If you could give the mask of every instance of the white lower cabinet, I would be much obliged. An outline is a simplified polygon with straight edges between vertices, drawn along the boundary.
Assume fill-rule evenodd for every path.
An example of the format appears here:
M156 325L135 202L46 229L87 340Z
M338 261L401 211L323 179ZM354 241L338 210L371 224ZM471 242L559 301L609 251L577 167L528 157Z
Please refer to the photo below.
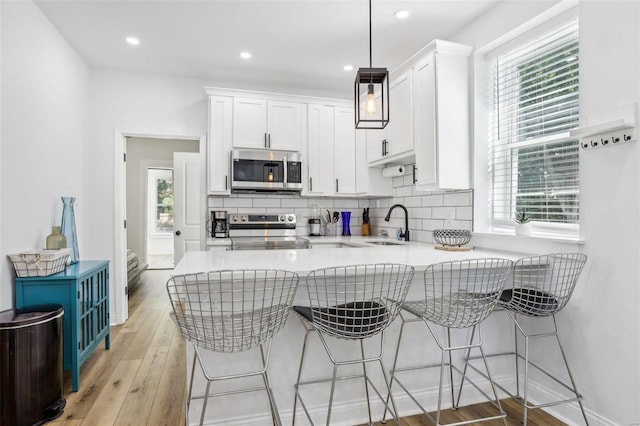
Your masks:
M470 170L469 76L469 63L470 47L444 41L436 40L425 49L425 55L415 62L413 75L414 83L414 142L416 173L416 189L427 191L446 189L471 189Z

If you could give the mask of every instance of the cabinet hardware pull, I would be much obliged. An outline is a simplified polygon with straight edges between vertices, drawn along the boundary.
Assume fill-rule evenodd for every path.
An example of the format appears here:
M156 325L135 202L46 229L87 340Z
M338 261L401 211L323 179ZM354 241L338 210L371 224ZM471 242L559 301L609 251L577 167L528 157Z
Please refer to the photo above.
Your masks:
M339 191L339 179L336 179L336 193L340 192Z
M228 175L225 175L225 191L228 190Z
M269 133L268 136L268 148L271 148L271 138Z
M414 163L413 168L413 184L415 184L417 182L416 177L417 173L415 172L417 172L417 168Z
M313 191L312 178L313 177L309 177L309 191Z
M264 144L265 148L268 148L267 137L267 133L265 133L264 136Z

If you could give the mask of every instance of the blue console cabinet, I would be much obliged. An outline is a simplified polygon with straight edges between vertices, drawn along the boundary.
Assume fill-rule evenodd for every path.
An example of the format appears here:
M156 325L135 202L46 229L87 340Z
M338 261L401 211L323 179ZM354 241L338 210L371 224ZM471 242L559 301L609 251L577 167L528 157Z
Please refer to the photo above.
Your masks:
M62 305L64 309L63 324L63 370L71 370L73 392L78 391L80 367L104 337L106 350L110 348L109 301L109 261L79 261L59 273L44 277L16 278L16 308L35 305L53 303Z

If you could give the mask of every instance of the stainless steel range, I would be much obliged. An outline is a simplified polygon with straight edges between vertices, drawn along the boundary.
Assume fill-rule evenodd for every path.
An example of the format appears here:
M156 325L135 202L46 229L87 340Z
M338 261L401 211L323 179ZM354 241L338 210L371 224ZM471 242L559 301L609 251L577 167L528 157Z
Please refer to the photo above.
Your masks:
M264 214L238 213L228 215L228 222L229 236L231 240L231 250L261 250L284 249L305 249L310 248L310 241L296 236L296 231L297 219L295 214L291 213L281 214Z

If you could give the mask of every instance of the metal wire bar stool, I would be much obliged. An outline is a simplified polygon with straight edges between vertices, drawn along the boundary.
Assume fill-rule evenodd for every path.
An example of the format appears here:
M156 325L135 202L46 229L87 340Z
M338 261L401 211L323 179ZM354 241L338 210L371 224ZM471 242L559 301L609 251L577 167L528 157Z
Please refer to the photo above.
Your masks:
M167 290L173 309L171 315L183 335L195 347L188 395L186 404L187 424L191 400L204 398L200 421L201 426L204 421L208 399L212 397L264 390L267 394L274 424L280 425L281 421L269 383L267 369L270 354L272 337L286 324L299 280L297 273L280 270L223 270L174 276L167 281ZM259 346L261 365L256 370L235 374L214 376L209 373L201 356L201 349L224 353L247 351ZM213 381L236 379L251 376L261 376L265 386L210 394L210 386ZM207 381L204 395L192 396L196 359Z
M476 327L491 313L497 304L513 264L511 260L494 258L479 259L445 262L429 265L424 273L425 300L407 301L403 304L400 316L402 320L391 376L391 387L395 381L434 424L440 425L443 400L443 388L447 369L449 377L452 409L458 408L466 371L455 366L452 361L452 351L465 350L469 354L472 349L478 349L483 360L482 337L479 332L477 340L472 339L468 344L451 345L451 329L464 329ZM440 364L433 364L401 367L397 366L405 324L414 322L424 322L441 351ZM412 395L409 390L397 377L397 373L424 369L440 367L437 408L435 417ZM467 379L498 411L495 415L452 423L448 425L459 425L501 419L506 424L506 414L500 404L486 361L485 368L493 393L493 398L471 380ZM463 377L458 391L458 399L454 397L453 371L455 371ZM443 338L434 331L434 325L445 329L447 335Z
M499 301L500 308L509 314L514 324L514 351L487 355L487 357L506 356L514 356L515 366L516 393L511 392L499 384L495 384L503 391L523 404L523 425L527 424L528 409L542 408L577 401L586 424L589 424L582 402L583 397L578 391L563 348L558 335L558 327L555 315L568 303L588 257L579 253L556 253L522 258L514 263L513 286L504 290ZM554 337L558 345L571 385L561 380L530 360L529 339ZM572 397L535 405L529 403L529 384L530 366L534 368L570 392ZM551 317L552 321L551 328L543 332L528 331L521 317L542 318ZM518 334L524 338L524 357L518 350ZM524 376L521 395L520 370L520 361L524 361ZM470 367L474 368L473 364L469 363Z
M404 301L413 278L414 270L412 266L401 264L365 264L319 269L311 272L306 276L309 299L309 306L294 306L293 310L297 313L305 330L305 334L295 389L293 413L293 425L295 421L298 399L311 425L313 421L300 393L301 386L331 382L326 421L326 426L331 424L332 407L336 381L350 379L363 379L367 401L369 424L372 424L371 406L369 395L370 386L386 407L391 396L388 378L382 361L383 349L384 331L397 316L400 304ZM308 340L310 333L317 334L333 366L333 373L331 378L301 381ZM338 359L332 351L328 343L328 337L359 342L360 348L360 356L354 359ZM388 395L386 401L367 373L366 363L377 362L380 367ZM337 376L338 367L362 364L362 374ZM366 354L364 341L375 336L379 339L379 346L375 354ZM394 401L391 397L394 419L399 423Z

